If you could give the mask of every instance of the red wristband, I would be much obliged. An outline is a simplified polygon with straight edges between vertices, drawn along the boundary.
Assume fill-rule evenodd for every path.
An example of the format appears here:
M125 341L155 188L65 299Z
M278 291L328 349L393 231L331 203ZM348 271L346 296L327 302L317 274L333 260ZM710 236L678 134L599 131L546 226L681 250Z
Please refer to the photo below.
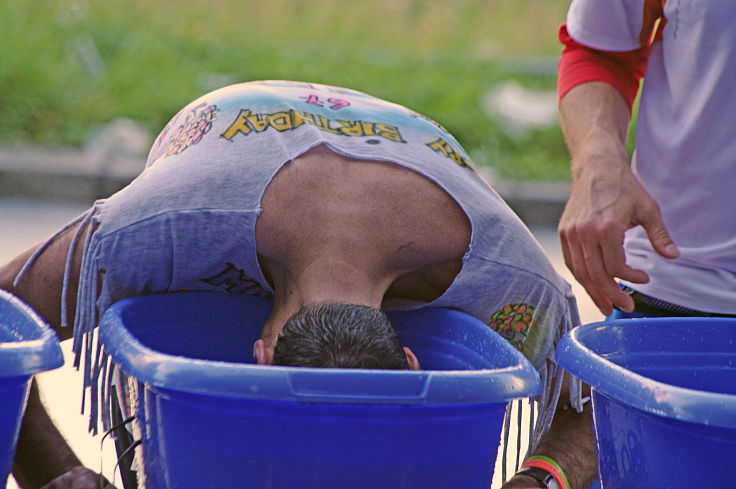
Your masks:
M532 467L541 469L553 475L556 481L562 489L570 489L570 486L564 473L557 463L549 457L541 456L533 456L528 459L520 468Z

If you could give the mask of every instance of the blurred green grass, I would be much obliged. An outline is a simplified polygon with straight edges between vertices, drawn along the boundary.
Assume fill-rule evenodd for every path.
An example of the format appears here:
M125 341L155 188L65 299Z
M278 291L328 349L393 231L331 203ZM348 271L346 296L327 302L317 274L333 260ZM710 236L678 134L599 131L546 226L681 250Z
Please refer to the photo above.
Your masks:
M436 120L453 132L479 165L490 165L503 177L515 179L568 179L568 155L558 126L535 131L519 138L510 137L480 107L484 94L496 84L512 79L529 88L555 90L554 59L560 52L555 33L566 12L568 0L376 0L372 2L327 0L228 0L163 2L152 0L4 0L0 7L0 144L26 143L80 145L88 129L121 116L140 120L155 134L182 105L220 83L264 79L291 79L325 83L357 89L407 106Z

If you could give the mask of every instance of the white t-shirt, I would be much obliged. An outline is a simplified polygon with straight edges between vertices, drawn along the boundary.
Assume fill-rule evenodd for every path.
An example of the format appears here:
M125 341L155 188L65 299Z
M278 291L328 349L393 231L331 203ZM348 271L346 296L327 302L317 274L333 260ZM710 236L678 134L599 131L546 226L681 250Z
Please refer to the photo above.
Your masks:
M641 292L666 301L694 309L719 313L736 313L736 132L733 121L736 116L736 3L732 0L710 0L686 1L669 0L663 7L666 23L662 32L662 40L652 43L643 84L636 133L636 150L631 166L645 188L660 205L665 224L682 254L677 260L661 258L652 248L642 227L637 227L627 232L625 243L628 265L647 271L651 280L646 284L628 284ZM627 51L639 48L645 5L651 0L573 0L567 16L567 29L573 39L583 45L606 51Z

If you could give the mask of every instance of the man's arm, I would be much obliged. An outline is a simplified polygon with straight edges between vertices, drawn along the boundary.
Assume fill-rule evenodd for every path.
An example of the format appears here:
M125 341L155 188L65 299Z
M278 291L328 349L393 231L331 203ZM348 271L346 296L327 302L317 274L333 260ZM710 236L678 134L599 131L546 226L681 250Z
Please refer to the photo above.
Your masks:
M100 489L97 473L83 467L48 415L41 401L35 379L32 385L21 428L13 470L14 476L22 489ZM62 234L42 253L17 286L12 285L16 276L36 248L31 248L0 269L0 289L9 291L28 304L48 322L62 340L71 337L72 327L60 328L60 305L64 272L69 248L77 227ZM79 266L81 262L82 246L78 246L72 262L69 286L68 309L70 318L74 317Z
M572 489L586 489L590 486L596 475L596 455L591 406L590 402L585 403L583 410L580 414L569 405L569 387L568 374L564 376L563 385L553 421L547 433L541 441L537 449L532 455L548 457L556 462L562 469ZM535 479L524 475L516 475L503 485L503 489L525 489L542 487ZM583 397L589 396L589 387L583 384Z
M584 287L600 310L607 316L612 312L612 305L630 312L633 308L633 300L618 287L616 277L636 283L648 282L647 273L627 266L623 246L625 230L638 225L643 226L657 252L667 258L676 258L679 253L664 225L658 205L642 186L629 167L625 144L630 115L628 104L617 90L608 83L595 81L581 84L569 90L560 103L560 122L571 157L573 183L571 194L558 227L565 262L576 278Z
M13 475L22 489L36 489L44 487L51 489L77 486L53 485L49 483L76 468L78 472L81 468L81 462L73 452L57 429L48 415L41 401L37 384L35 379L32 384L28 402L23 420L13 468ZM99 487L96 474L89 470L85 476L89 481L89 487Z

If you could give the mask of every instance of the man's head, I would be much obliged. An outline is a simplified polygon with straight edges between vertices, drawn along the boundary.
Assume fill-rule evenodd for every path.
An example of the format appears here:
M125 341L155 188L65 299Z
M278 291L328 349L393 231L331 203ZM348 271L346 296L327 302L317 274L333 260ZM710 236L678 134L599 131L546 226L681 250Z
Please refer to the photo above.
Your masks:
M378 309L361 305L338 303L321 303L306 306L288 319L277 340L273 356L273 364L288 366L333 367L340 368L419 369L417 359L408 348L402 348L398 338L386 315Z

